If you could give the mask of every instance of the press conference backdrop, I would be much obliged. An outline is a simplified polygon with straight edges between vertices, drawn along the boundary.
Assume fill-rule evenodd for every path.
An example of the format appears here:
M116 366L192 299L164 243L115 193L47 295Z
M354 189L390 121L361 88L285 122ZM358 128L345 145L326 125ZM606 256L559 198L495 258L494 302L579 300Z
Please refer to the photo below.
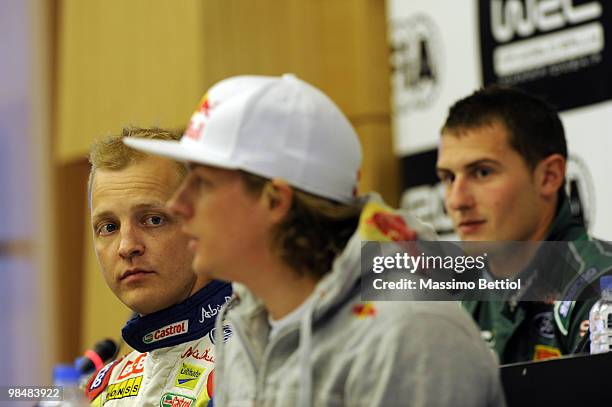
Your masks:
M482 86L497 83L516 86L544 97L559 110L564 124L570 153L566 188L577 213L584 217L590 232L604 239L612 240L612 190L608 175L612 172L610 153L612 146L612 51L612 3L603 1L565 0L540 1L522 0L390 0L386 3L391 47L393 110L392 122L395 152L401 157L403 185L402 205L414 210L423 220L433 223L439 233L448 238L453 238L452 225L444 210L442 188L435 175L436 149L440 130L451 104Z

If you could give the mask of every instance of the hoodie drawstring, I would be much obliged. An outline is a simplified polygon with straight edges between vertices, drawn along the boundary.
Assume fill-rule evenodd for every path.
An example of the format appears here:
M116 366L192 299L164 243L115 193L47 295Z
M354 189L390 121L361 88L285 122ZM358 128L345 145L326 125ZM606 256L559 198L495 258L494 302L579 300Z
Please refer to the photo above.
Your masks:
M301 321L299 343L299 347L301 374L300 373L301 382L299 398L299 406L304 407L312 407L313 383L312 350L312 324L314 309L317 302L313 300L308 303Z
M226 313L229 308L230 304L236 299L235 295L231 300L226 303L221 309L217 317L216 324L216 328L214 337L215 341L215 372L213 386L214 391L213 394L215 399L214 402L215 405L224 406L223 395L224 393L219 385L224 383L219 383L219 380L222 376L223 366L225 353L223 349L225 346L223 327Z

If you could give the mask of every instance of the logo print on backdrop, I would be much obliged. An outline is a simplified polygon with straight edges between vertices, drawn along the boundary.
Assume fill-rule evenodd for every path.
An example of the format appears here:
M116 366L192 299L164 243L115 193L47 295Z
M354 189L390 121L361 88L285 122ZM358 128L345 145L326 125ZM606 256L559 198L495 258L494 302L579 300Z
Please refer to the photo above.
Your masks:
M401 111L414 110L427 108L437 99L443 78L443 52L440 31L434 20L424 14L416 14L407 18L392 20L390 37L392 53L391 57L393 90L396 110Z
M600 85L608 82L610 67L612 61L605 47L610 39L610 22L612 18L612 8L605 1L587 0L478 0L479 31L483 80L485 85L496 83L519 86L525 90L544 96L561 111L610 99L609 87Z
M410 209L418 218L432 226L442 240L458 240L451 218L447 214L444 202L445 192L445 186L440 182L436 173L437 152L436 148L402 157L401 165L403 174L403 192L400 207Z
M440 237L447 240L458 240L454 230L452 220L447 214L444 203L444 185L439 182L434 185L422 185L410 188L404 191L401 198L401 208L407 208L423 221L431 225Z

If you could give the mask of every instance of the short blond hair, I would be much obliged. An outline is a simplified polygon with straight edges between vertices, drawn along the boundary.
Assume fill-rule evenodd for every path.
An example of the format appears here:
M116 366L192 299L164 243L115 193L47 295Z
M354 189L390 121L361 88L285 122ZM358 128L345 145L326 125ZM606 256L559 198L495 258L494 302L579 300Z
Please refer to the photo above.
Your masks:
M91 145L88 157L91 166L88 183L88 198L91 209L91 196L94 177L97 169L112 170L121 170L132 164L136 163L144 159L148 155L139 151L133 149L127 146L123 143L122 138L129 137L160 140L171 140L178 141L181 137L181 132L177 130L162 129L154 127L149 128L127 127L122 130L121 135L114 135L97 140ZM179 181L185 177L187 170L183 163L176 162L177 176Z

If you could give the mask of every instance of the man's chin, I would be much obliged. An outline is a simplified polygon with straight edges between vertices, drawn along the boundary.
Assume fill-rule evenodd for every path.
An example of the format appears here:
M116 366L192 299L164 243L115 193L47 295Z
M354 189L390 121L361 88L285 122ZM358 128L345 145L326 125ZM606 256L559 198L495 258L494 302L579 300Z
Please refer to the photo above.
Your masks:
M160 303L152 302L151 299L156 298L154 292L147 292L150 290L145 290L141 289L138 293L131 293L122 297L121 300L125 305L133 311L143 316L155 312L168 307Z

